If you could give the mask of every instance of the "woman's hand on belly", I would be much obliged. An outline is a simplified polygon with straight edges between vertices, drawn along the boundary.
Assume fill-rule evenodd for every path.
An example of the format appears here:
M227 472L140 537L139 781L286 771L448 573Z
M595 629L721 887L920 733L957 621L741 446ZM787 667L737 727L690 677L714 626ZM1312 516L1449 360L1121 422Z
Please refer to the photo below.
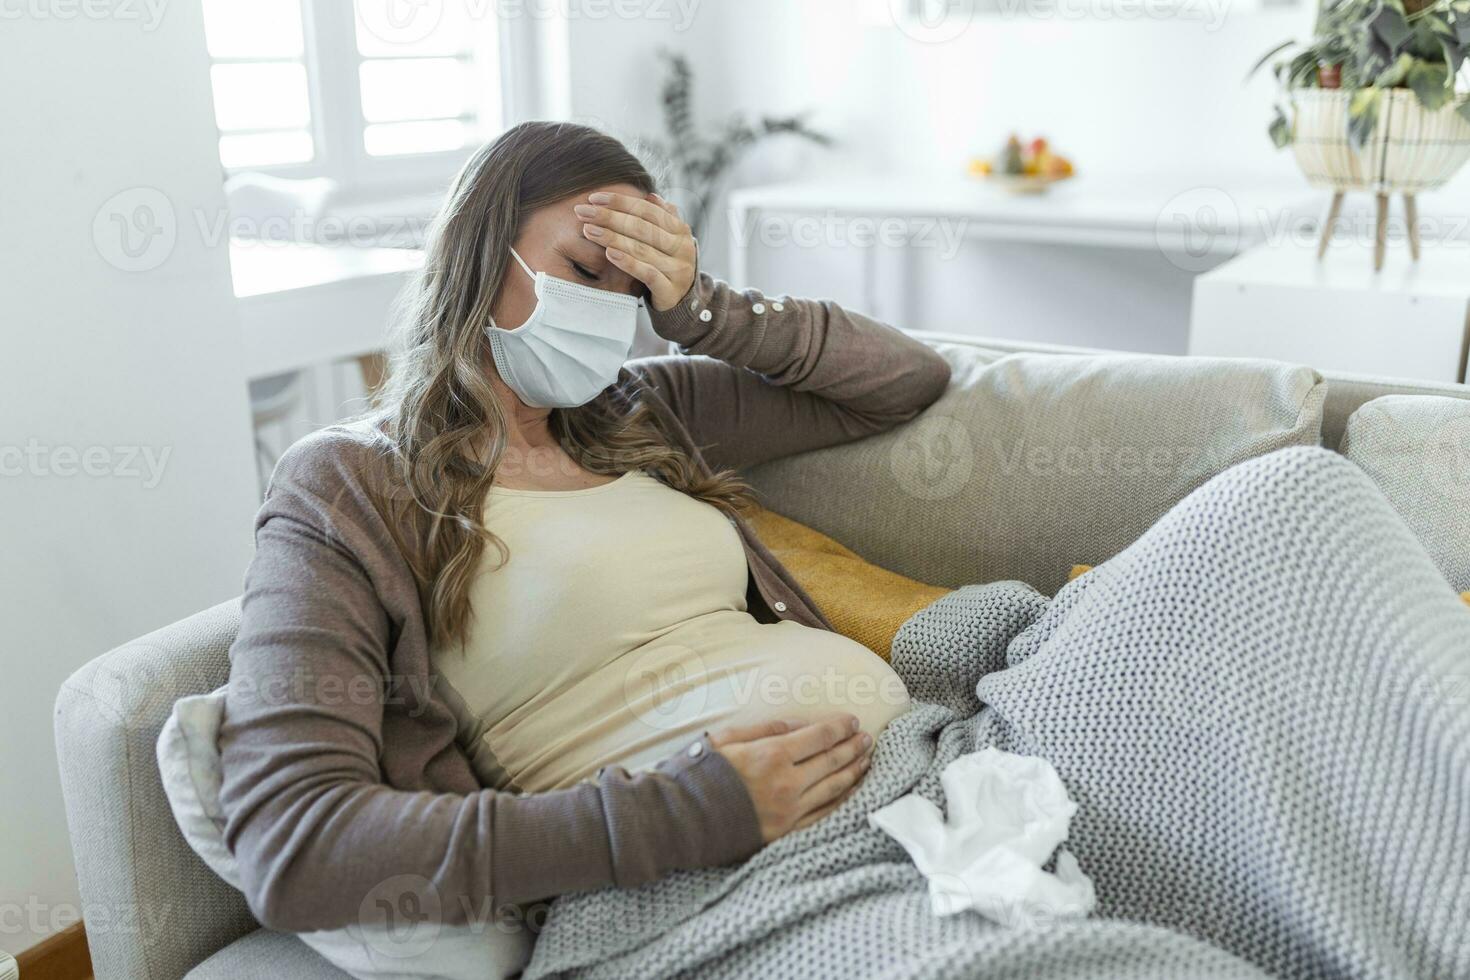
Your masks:
M735 767L755 805L765 843L769 843L822 817L860 780L870 763L873 738L860 730L857 717L842 713L803 726L781 721L723 729L711 734L711 744Z

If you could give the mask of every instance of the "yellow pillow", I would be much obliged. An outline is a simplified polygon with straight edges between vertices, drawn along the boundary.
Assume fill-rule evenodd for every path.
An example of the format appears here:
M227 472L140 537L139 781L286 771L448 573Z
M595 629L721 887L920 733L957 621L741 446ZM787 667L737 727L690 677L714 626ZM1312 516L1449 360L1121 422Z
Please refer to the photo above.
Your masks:
M870 563L827 535L766 509L758 507L744 515L760 540L784 564L838 632L861 643L888 661L892 639L901 625L915 613L952 590L916 581ZM1092 570L1093 566L1079 564L1070 569L1069 582ZM1470 591L1460 597L1470 606Z
M836 631L868 647L885 660L889 660L892 639L904 620L952 590L915 581L868 562L828 536L759 506L744 516L764 545L778 558L815 602Z

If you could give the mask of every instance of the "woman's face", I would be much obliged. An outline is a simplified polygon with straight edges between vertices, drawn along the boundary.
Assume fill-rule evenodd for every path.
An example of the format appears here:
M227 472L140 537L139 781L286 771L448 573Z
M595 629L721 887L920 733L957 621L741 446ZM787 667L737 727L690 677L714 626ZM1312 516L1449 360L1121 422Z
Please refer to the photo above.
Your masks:
M643 198L645 193L631 184L621 183L593 189L536 210L523 224L513 246L532 271L600 289L637 296L643 295L645 286L610 263L603 247L588 240L583 233L584 222L573 209L578 205L587 204L589 196L600 191ZM509 330L523 325L537 306L534 284L512 257L507 265L504 279L491 311L498 327Z

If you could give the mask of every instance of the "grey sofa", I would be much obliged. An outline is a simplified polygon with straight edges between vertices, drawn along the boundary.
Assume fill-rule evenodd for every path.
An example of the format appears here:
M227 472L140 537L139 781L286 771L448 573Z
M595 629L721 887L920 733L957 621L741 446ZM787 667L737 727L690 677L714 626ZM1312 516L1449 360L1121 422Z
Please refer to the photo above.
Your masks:
M238 892L218 880L186 846L172 819L155 764L154 744L176 698L217 689L228 675L227 652L238 626L239 603L231 600L155 632L91 661L66 682L57 699L55 725L70 832L83 902L93 913L87 929L98 980L174 980L181 977L345 977L292 936L261 930ZM932 474L923 475L924 459L908 460L900 433L773 464L751 475L767 506L825 529L871 559L926 580L959 584L972 574L1023 578L1041 587L1056 585L1069 557L1081 562L1103 560L1189 487L1151 484L1128 519L1110 522L1113 539L1083 534L1096 519L1080 519L1077 542L1055 541L1040 574L1028 577L1006 561L1003 538L975 543L972 539L988 523L1004 524L1004 514L981 520L982 506ZM1427 394L1470 400L1470 388L1330 375L1279 366L1258 398L1218 413L1215 423L1228 427L1239 415L1252 426L1271 430L1258 452L1309 436L1338 449L1350 415L1363 403L1386 394ZM1090 362L1095 352L1019 346L967 337L920 335L943 347L960 370L947 399L909 427L945 439L981 388L1004 394L1047 375L1007 369L1001 377L983 370L1008 354L1029 351L1073 355L1072 365ZM920 551L895 551L894 540L864 518L844 520L842 516L875 507L902 512L899 522L914 522L913 505L920 505L937 535L973 543L942 559ZM1143 366L1158 378L1222 375L1251 365L1158 358ZM908 496L897 500L855 482L878 465ZM1188 381L1180 387L1197 400L1210 394ZM1079 392L1097 391L1099 374L1089 374ZM980 564L967 564L969 553L990 552ZM1071 509L1057 504L1052 511L1060 519ZM1138 392L1143 400L1156 397L1152 388ZM970 465L984 469L984 454Z

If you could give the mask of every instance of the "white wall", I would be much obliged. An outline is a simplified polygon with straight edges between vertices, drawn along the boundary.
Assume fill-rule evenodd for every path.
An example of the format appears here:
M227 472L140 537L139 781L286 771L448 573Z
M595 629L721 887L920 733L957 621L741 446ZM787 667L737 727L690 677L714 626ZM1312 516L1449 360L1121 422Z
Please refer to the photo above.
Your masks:
M692 57L705 121L739 110L754 115L812 111L812 121L840 141L832 152L783 141L754 153L735 173L737 185L856 172L893 174L905 179L958 175L969 156L993 154L1009 132L1046 135L1088 175L1155 175L1187 185L1298 178L1289 153L1276 152L1265 135L1275 85L1266 73L1244 82L1256 59L1281 40L1309 32L1314 4L1274 10L1230 0L1188 0L1185 12L1157 18L1124 16L1126 0L1055 0L1064 13L1050 17L1040 0L1015 0L1013 14L981 14L937 43L895 24L889 0L705 0L684 32L648 22L623 21L611 36L602 24L572 25L572 110L623 135L661 130L656 94L663 73L650 54L661 46L675 46ZM1192 275L1154 252L1124 253L969 242L951 256L920 255L912 264L915 298L892 295L898 276L883 268L885 297L877 313L916 308L920 319L909 326L1138 349L1182 350ZM792 247L753 257L750 282L769 291L827 295L860 307L865 300L861 253L855 249L818 250ZM727 227L723 221L702 242L705 267L719 274L725 267ZM1099 15L1120 11L1119 17L1078 16L1084 4Z
M194 216L212 216L224 207L198 2L10 5L0 31L0 166L0 468L0 608L5 626L0 653L0 948L15 953L75 919L79 909L55 763L51 709L56 690L72 670L113 646L238 593L249 555L256 488L240 341L225 253L202 244ZM122 251L115 216L134 225L135 258ZM176 229L147 240L136 228Z
M1306 0L1286 9L1266 9L1232 0L1184 0L1195 14L1136 19L979 13L950 40L925 41L895 25L888 0L706 0L695 4L685 30L672 18L584 19L571 23L572 114L600 122L622 136L661 131L656 94L663 75L652 53L672 46L690 55L700 84L701 107L711 121L738 109L753 115L811 110L816 123L839 138L839 149L813 157L786 148L758 154L739 174L743 182L772 178L796 164L818 173L847 170L956 175L971 154L991 154L1011 131L1048 135L1086 171L1098 173L1177 173L1290 177L1296 172L1288 154L1276 152L1265 136L1275 85L1264 71L1247 84L1244 76L1261 54L1282 40L1308 33L1314 7ZM1133 0L1055 0L1066 9L1126 4ZM648 5L648 11L672 12L670 2Z
M1178 13L1159 18L1105 19L1099 16L1046 15L1039 0L1037 14L978 14L950 40L925 41L920 33L896 27L884 11L857 18L835 0L782 5L774 0L756 0L743 6L724 33L733 47L742 50L776 37L789 55L778 62L785 70L753 73L747 99L834 109L839 130L858 155L891 170L954 174L969 154L994 152L1009 132L1048 135L1085 170L1110 173L1291 174L1290 160L1273 149L1264 134L1274 85L1265 73L1245 84L1248 69L1265 50L1310 28L1312 4L1272 12L1225 0L1185 0L1200 18ZM1129 0L1054 0L1064 9L1120 7ZM862 60L848 64L849 52L863 51Z
M659 98L666 68L658 55L664 48L689 56L695 70L699 107L708 119L731 110L725 80L727 72L721 34L729 11L735 4L690 0L658 2L649 2L620 5L641 15L572 18L566 22L567 68L570 78L568 115L572 120L599 127L636 147L645 139L662 139L663 129ZM613 12L620 6L612 3L605 8ZM590 9L599 5L582 4Z

